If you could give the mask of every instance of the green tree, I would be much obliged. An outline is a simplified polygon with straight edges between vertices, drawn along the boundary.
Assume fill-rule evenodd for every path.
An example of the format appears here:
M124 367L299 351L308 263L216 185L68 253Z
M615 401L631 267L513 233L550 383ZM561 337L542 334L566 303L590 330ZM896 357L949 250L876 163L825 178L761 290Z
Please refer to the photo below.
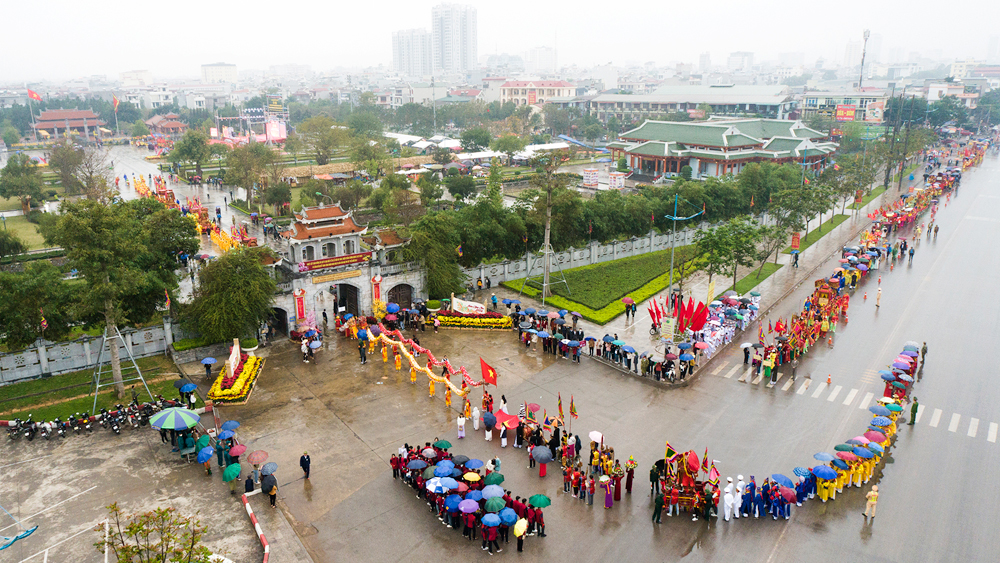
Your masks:
M444 148L436 148L433 152L432 158L435 163L442 165L446 165L452 162L454 158L454 154L451 150Z
M427 270L427 288L430 298L442 298L462 289L464 277L459 267L457 249L461 242L456 216L449 212L436 212L421 217L410 227L411 241L403 249L403 255L408 260L420 261Z
M150 135L150 131L147 125L140 118L134 121L131 127L131 135L135 137Z
M472 152L481 151L489 147L492 137L488 129L481 127L474 127L476 128L467 129L462 133L460 138L463 149L468 152Z
M3 128L2 139L7 146L11 147L16 144L19 143L21 136L20 132L14 127L11 124Z
M276 161L277 155L272 149L262 143L251 143L233 148L226 157L226 164L225 183L245 188L250 194L248 202L253 201L254 195L267 179L269 167Z
M719 226L700 230L694 235L698 249L704 258L705 269L709 274L709 282L714 274L732 275L734 287L737 281L737 274L739 266L752 267L759 255L756 247L762 236L760 228L749 216L744 215L733 218Z
M25 216L29 214L32 201L39 202L43 201L42 189L43 183L41 175L35 162L25 153L15 153L9 157L6 165L0 172L0 197L7 198L16 198L20 200L22 211Z
M370 111L359 111L351 114L348 120L348 126L353 133L358 136L369 139L380 139L383 135L383 124L380 118L374 113Z
M263 202L274 206L275 213L276 217L281 215L281 209L286 203L290 203L291 197L291 191L289 185L284 182L277 182L268 186L264 193Z
M352 179L342 186L335 187L331 195L333 199L340 203L342 209L349 210L357 208L361 202L372 195L373 191L373 187L369 184L356 180Z
M691 180L693 174L693 170L691 166L686 165L681 168L680 173L680 177L685 180Z
M968 111L965 105L957 96L946 96L931 104L928 118L931 125L938 127L950 122L954 122L958 126L963 126L968 124L969 118Z
M468 197L472 195L476 192L476 183L470 176L453 176L446 179L445 183L450 194L454 197L456 201L463 201Z
M444 191L435 174L422 174L417 180L417 186L420 191L420 196L421 204L425 207L430 207L433 203L437 201L442 197Z
M69 334L74 318L73 314L79 295L72 285L63 280L63 274L58 267L47 261L35 261L27 264L24 272L0 272L0 293L5 297L0 302L0 341L10 350L19 350L29 346L42 336L51 341L56 341ZM4 236L0 231L0 254L2 250ZM44 315L47 326L43 331L41 321Z
M95 529L100 539L94 544L98 551L113 554L118 563L210 563L212 552L201 543L208 529L197 519L180 515L175 508L160 508L140 514L127 514L115 503L108 506L110 534L105 537L105 528L101 524Z
M305 151L307 147L303 138L299 135L295 133L290 133L286 139L284 145L285 152L292 156L296 165L298 156L298 155Z
M180 141L176 142L168 157L172 162L179 163L184 163L189 162L194 164L196 168L196 175L203 176L202 165L212 157L212 151L208 142L207 136L203 133L193 129L188 129L185 133Z
M9 256L15 256L23 253L27 251L27 247L14 231L10 231L5 228L0 233L0 261Z
M177 209L168 209L160 202L147 198L125 202L101 202L90 199L64 203L58 220L48 225L41 225L46 241L66 249L66 265L80 272L85 282L80 307L81 317L91 316L102 320L109 334L113 334L120 324L145 322L155 313L157 304L164 302L164 292L176 288L176 257L178 253L193 254L199 247L193 218L181 216ZM111 365L117 396L124 396L118 346L110 346Z
M324 114L308 119L298 126L297 130L302 136L303 143L314 153L317 164L324 165L328 163L336 151L347 144L349 140L348 130L338 125L331 119ZM296 144L293 140L293 149Z
M572 157L572 150L556 150L542 153L532 159L530 165L539 172L531 179L530 184L541 192L542 196L536 202L536 211L544 210L544 238L542 252L548 251L551 245L552 225L552 213L557 204L563 207L558 214L560 221L564 223L572 220L579 215L579 207L573 205L575 195L578 203L578 195L574 192L568 192L566 187L569 182L569 177L558 172L563 163L568 162ZM543 270L543 297L551 296L551 290L549 286L550 270L550 259L545 259Z
M357 138L353 144L351 150L351 161L354 166L356 171L360 171L366 174L373 180L377 179L381 174L390 169L392 165L392 161L384 146L380 143L362 138Z
M187 325L212 341L229 341L235 338L256 338L258 329L267 319L271 312L271 307L276 285L262 261L269 250L262 247L240 247L224 254L219 258L208 263L200 272L198 285L186 319Z
M507 160L508 164L512 163L514 154L524 150L528 143L519 136L511 134L506 134L492 141L490 146L493 150L507 155Z
M79 193L81 185L76 176L78 170L83 162L84 154L82 149L77 149L69 139L64 139L54 144L51 149L48 162L50 167L55 169L59 174L60 180L67 196Z

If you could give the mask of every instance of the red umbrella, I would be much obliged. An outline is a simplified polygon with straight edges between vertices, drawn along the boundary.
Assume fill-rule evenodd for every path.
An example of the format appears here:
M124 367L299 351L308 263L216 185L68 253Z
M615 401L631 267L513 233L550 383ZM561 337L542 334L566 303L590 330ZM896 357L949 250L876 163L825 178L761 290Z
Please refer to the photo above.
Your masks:
M247 461L253 465L263 464L268 458L268 452L261 450L256 450L247 456Z
M629 297L626 297L622 299L622 302L626 304L634 304L634 300L633 299Z
M708 344L704 342L696 342L693 346L697 349L706 349L708 348Z
M527 405L527 409L531 411L532 412L536 412L541 409L540 405L533 403L531 403Z
M243 454L248 448L244 445L238 445L231 448L229 452L231 456L238 456Z
M674 354L670 353L669 353L664 356L664 358L667 360L677 360L678 358L678 356Z
M397 320L397 319L396 315L392 314L389 314L384 317L384 319L389 321L393 321Z
M864 437L872 442L876 442L879 443L885 441L886 437L883 433L872 430L870 430L864 433Z
M779 490L782 497L788 502L796 502L797 498L796 492L792 489L787 487L781 486Z
M842 451L836 452L836 456L845 461L856 461L858 458L854 453L850 452Z

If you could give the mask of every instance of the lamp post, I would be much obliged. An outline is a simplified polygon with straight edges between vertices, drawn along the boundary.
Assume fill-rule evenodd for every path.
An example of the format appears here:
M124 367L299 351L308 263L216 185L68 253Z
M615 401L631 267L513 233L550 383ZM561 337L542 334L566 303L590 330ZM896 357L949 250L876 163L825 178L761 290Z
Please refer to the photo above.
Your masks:
M674 260L676 233L676 225L677 221L684 221L689 220L701 215L705 212L704 208L700 211L691 216L685 217L678 217L679 194L675 194L675 207L673 215L666 215L665 218L672 220L671 254L670 272L669 276L668 295L672 295L672 288L674 265Z
M322 197L329 199L331 203L335 203L332 197L330 196L317 191L314 195Z

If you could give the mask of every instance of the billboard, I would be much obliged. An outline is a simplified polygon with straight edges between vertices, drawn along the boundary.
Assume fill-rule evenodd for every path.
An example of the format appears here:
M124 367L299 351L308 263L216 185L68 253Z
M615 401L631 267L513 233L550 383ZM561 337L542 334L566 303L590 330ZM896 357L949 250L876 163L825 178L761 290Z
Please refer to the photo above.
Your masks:
M298 271L310 271L335 267L345 265L366 262L371 259L372 253L370 252L360 253L302 262Z
M583 187L592 187L596 188L598 185L598 168L585 168L583 171Z
M688 115L692 119L704 119L706 116L704 110L694 109L687 109L686 111Z
M836 106L835 120L839 122L853 121L855 120L856 106L840 104Z
M625 181L626 173L614 171L609 173L609 188L615 190L622 190L625 186Z
M529 90L528 95L528 102L526 102L530 105L534 105L536 103L537 99L535 90L531 89L533 90Z
M885 102L871 102L867 104L866 109L865 122L880 123L884 120L883 119L885 107Z

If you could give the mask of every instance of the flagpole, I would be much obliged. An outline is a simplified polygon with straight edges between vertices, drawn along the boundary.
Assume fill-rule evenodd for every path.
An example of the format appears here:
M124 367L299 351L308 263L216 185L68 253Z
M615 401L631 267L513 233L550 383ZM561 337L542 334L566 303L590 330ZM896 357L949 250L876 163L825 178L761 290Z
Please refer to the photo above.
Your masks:
M36 145L38 141L37 136L37 129L35 126L36 122L31 103L31 97L29 93L28 98L29 113L31 116L34 143L35 141Z

